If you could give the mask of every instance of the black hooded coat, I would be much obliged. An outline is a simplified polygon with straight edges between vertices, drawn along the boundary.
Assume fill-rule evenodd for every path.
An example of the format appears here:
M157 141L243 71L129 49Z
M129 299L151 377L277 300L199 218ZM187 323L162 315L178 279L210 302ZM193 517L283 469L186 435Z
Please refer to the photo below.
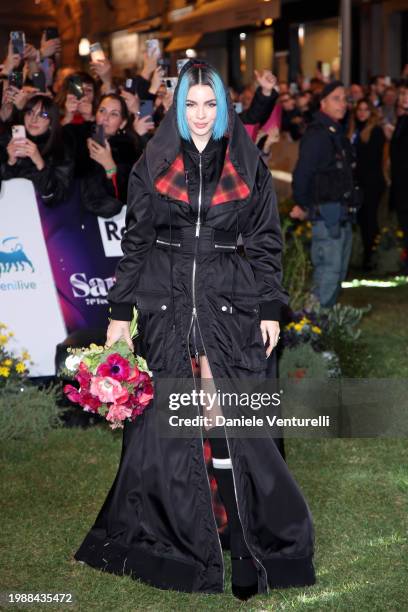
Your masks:
M213 195L206 198L206 176L211 174L205 150L199 157L197 211L190 201L174 103L130 175L126 230L122 243L124 255L116 269L116 283L109 295L112 319L131 320L133 305L137 305L140 343L136 350L145 356L156 380L193 378L188 345L192 321L196 320L214 380L250 379L263 380L266 369L265 349L259 325L261 319L278 319L280 308L289 300L281 285L281 233L272 177L230 104L229 130L224 162ZM203 434L189 437L161 437L158 425L158 412L155 398L140 417L125 423L121 458L116 478L94 524L74 558L109 572L131 575L157 587L188 592L220 593L224 591L224 566L203 451ZM266 593L269 587L305 586L315 583L313 563L314 532L310 510L271 436L256 437L232 437L228 440L238 507L244 535L258 571L258 593ZM234 248L241 234L245 258Z

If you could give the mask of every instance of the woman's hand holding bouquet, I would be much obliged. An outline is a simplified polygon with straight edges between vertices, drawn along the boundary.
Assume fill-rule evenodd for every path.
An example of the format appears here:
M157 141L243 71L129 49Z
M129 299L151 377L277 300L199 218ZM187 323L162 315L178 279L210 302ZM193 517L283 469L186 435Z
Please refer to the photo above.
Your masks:
M79 389L68 383L64 388L64 392L72 402L77 403L86 411L101 415L109 422L112 429L122 428L125 420L134 421L137 416L141 414L149 404L153 397L152 378L145 359L133 353L133 347L131 329L136 324L127 322L111 321L107 335L107 342L104 347L93 344L86 348L76 349L67 349L70 353L65 362L67 374L79 383Z

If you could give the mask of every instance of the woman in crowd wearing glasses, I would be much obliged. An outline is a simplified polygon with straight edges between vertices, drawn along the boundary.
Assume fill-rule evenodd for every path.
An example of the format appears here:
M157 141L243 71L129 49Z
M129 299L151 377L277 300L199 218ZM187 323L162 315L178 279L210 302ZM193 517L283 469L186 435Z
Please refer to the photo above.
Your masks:
M59 111L58 107L48 96L36 95L29 100L23 110L23 123L25 130L25 138L21 130L15 137L12 133L5 134L1 149L1 178L5 180L15 178L25 178L32 181L36 192L46 205L54 205L65 199L71 182L73 167L72 157L64 145L61 134Z

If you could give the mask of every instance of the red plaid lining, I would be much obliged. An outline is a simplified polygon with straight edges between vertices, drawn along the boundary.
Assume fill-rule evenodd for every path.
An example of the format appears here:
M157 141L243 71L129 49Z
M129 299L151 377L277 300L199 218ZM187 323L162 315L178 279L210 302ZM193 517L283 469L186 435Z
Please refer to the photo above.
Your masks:
M227 148L225 160L221 176L211 202L211 207L235 200L240 200L248 197L250 190L248 186L242 178L238 174L230 159L229 152ZM185 170L182 154L179 154L169 168L166 173L157 179L155 183L155 187L159 193L174 199L189 203L187 187L185 180Z
M185 179L185 172L183 158L182 154L179 154L169 168L166 173L157 179L155 186L158 192L171 198L189 203L189 201Z
M227 148L223 170L215 192L211 202L211 206L222 204L231 201L244 199L249 195L250 191L249 187L247 185L237 172L230 159L229 148Z

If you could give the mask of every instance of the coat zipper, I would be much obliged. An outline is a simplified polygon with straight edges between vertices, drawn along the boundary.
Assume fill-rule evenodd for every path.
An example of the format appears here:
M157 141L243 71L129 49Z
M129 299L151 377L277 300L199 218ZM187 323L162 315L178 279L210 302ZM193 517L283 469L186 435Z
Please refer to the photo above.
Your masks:
M168 246L172 246L181 247L181 243L170 242L159 239L156 239L156 243L163 244Z
M196 223L196 229L195 233L196 241L192 272L192 295L193 305L191 321L187 337L187 351L188 349L188 340L192 325L195 319L198 328L206 357L207 354L198 321L195 296L195 287L196 261L201 222L200 216L202 200L202 158L200 152L199 157L199 184L198 207L198 213ZM224 431L231 463L235 497L239 519L241 524L244 540L247 547L251 554L265 573L267 594L269 591L267 573L265 568L256 556L251 550L246 539L239 510L236 488L236 485L231 454L226 430L224 424ZM220 547L223 571L223 587L224 589L225 570L221 543L219 535L213 508L212 509L213 516ZM204 459L204 444L202 432L202 427L200 427L203 457ZM211 493L211 489L206 466L205 468L208 484ZM193 378L195 386L195 375L192 367Z
M201 221L200 217L202 198L202 163L201 152L199 155L199 174L200 180L199 184L198 207L198 213L196 223L196 229L195 233L196 241L192 272L192 296L193 304L192 315L189 328L187 335L187 350L189 354L189 337L194 320L198 323L196 306L195 291L196 262L198 246L198 240L200 232ZM218 538L221 562L222 566L222 581L223 591L225 588L225 567L222 547L214 511L211 501L211 509L216 533ZM212 493L207 468L205 462L204 443L202 428L200 426L200 433L202 449L202 457L207 480L210 497L210 501L212 498ZM190 359L190 365L192 372L194 383L194 387L196 387L196 379ZM198 355L197 346L195 345L197 364L198 362ZM195 333L195 325L194 327L194 335ZM198 409L198 417L199 415L199 407ZM202 336L200 330L200 336Z
M226 430L224 425L225 436L227 444L228 450L229 455L231 460L231 468L233 480L234 490L236 500L237 510L238 515L241 525L243 537L246 545L248 549L252 555L264 572L265 576L266 588L266 593L269 593L268 579L267 574L266 568L262 564L256 556L251 550L250 546L249 546L245 536L245 531L242 525L241 514L240 516L238 501L237 497L236 484L235 478L232 458L228 439Z

